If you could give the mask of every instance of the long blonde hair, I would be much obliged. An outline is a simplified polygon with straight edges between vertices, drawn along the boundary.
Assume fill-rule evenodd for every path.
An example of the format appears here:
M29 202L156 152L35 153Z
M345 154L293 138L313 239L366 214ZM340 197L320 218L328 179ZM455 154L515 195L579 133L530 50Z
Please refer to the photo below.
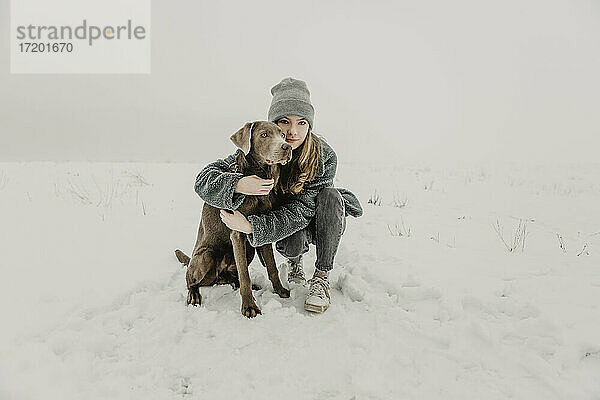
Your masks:
M311 181L316 176L321 155L321 142L322 138L316 135L310 127L302 147L300 154L297 158L293 157L292 162L282 168L282 178L279 182L279 189L281 193L297 194L302 192L306 183Z

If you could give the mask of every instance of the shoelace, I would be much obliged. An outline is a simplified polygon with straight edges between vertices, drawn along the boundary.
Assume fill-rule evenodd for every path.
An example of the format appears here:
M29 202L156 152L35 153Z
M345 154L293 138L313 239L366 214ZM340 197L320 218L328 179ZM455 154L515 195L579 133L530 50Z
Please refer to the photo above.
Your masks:
M320 298L325 298L325 297L329 298L329 282L322 278L318 277L314 277L308 281L311 285L309 291L308 296L316 296Z
M304 272L302 267L300 263L292 262L290 262L290 268L289 275L299 277L304 277Z

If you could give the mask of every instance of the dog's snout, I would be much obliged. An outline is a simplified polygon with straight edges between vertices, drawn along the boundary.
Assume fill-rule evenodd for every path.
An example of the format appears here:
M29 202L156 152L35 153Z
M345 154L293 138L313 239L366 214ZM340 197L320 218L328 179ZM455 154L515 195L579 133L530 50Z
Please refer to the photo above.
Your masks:
M282 144L282 149L286 151L291 150L291 145L287 143L283 143L285 144Z

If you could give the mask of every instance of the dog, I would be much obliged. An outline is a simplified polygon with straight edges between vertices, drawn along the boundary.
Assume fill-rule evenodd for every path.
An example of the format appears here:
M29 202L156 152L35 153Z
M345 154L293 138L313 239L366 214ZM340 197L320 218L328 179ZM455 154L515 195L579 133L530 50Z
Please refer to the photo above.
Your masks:
M177 248L175 253L179 261L188 266L186 274L186 280L188 292L187 305L200 305L203 300L198 287L216 284L231 284L235 287L239 287L242 301L241 313L248 318L252 318L261 313L252 294L252 286L247 267L254 258L255 249L247 241L246 234L238 231L231 230L221 221L219 208L214 207L205 202L196 241L191 259ZM284 165L291 160L292 152L291 146L285 141L283 132L276 124L265 121L257 121L247 123L230 137L233 143L243 151L238 154L235 167L245 176L256 175L265 179L274 179L274 189L278 183L280 172L280 164ZM261 262L266 268L274 290L280 297L287 298L290 294L289 290L283 287L280 281L271 243L256 248ZM247 195L238 210L245 216L267 212L277 205L277 197L272 189L268 195Z

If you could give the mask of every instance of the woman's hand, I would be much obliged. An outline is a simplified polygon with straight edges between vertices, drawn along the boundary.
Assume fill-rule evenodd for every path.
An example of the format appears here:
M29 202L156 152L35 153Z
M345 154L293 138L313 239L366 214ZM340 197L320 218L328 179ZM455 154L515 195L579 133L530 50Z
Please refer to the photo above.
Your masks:
M220 216L222 221L229 229L241 232L248 234L252 233L252 227L246 217L237 210L234 210L232 214L222 208L220 211Z
M255 175L251 175L249 176L245 176L239 179L236 185L234 192L240 193L248 195L268 195L274 184L274 179L263 179Z

